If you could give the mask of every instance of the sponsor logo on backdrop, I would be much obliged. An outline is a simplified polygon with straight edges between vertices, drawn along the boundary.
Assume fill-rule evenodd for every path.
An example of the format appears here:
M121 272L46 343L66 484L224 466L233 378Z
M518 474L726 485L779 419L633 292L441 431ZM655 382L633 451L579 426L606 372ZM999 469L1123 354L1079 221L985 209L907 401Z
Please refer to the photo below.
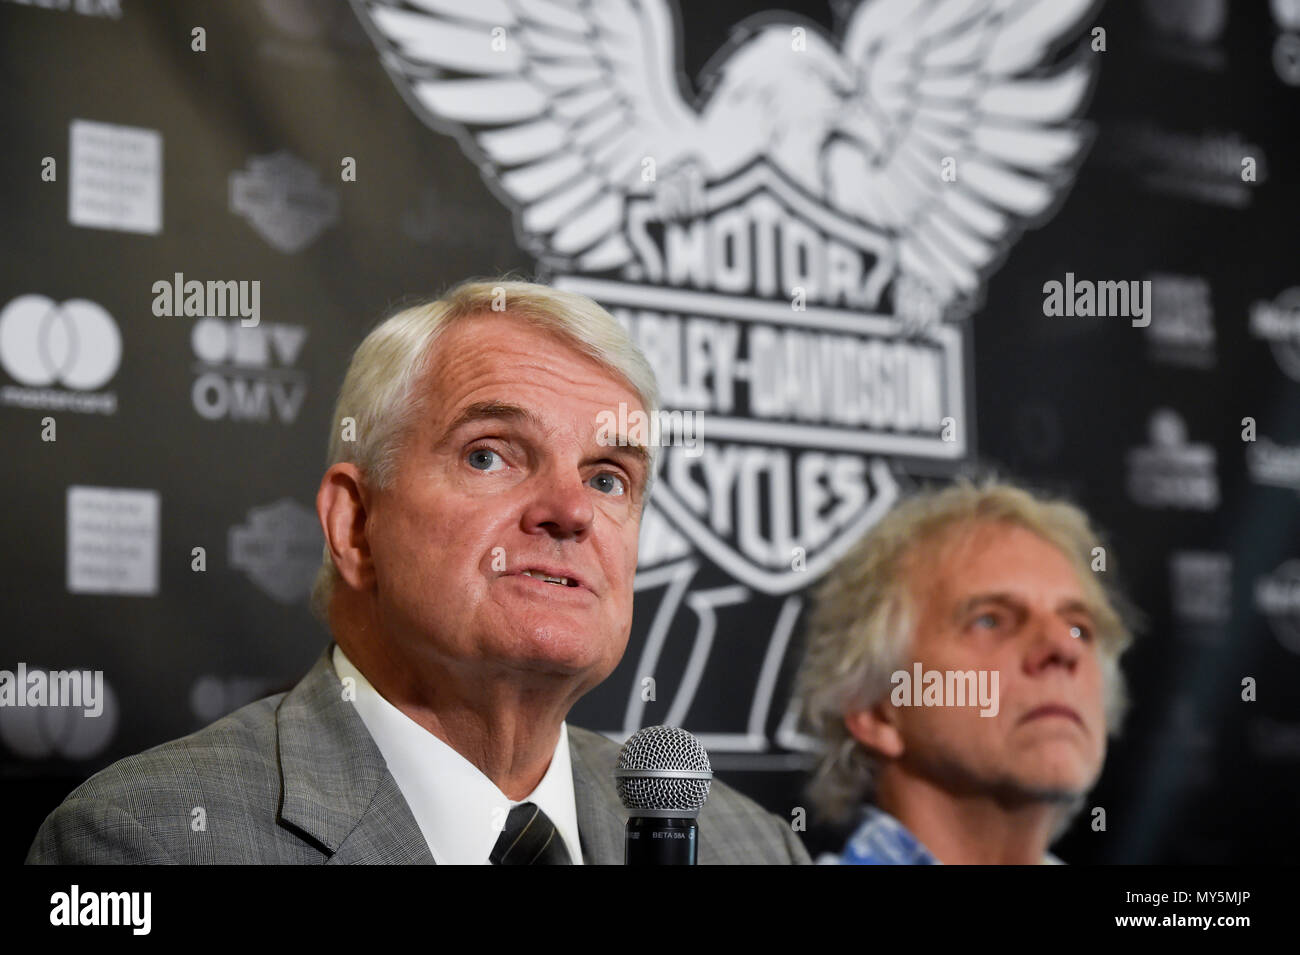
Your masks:
M304 326L279 323L261 323L255 326L244 326L243 320L206 317L193 324L191 343L196 360L194 367L196 375L191 391L192 405L203 419L292 424L296 419L307 394L307 375L295 366L308 333Z
M1279 444L1263 436L1246 446L1246 464L1252 480L1260 484L1275 486L1300 492L1300 446Z
M1093 80L1095 57L1053 58L1089 13L1045 2L945 16L891 0L858 6L835 34L777 11L746 20L707 66L694 101L683 95L678 10L663 0L615 8L597 17L584 8L488 13L469 0L413 9L355 0L399 92L430 127L455 136L515 217L517 237L555 284L599 300L624 325L655 367L667 409L702 412L707 439L702 457L668 446L642 533L638 589L665 588L637 674L655 673L668 628L698 618L690 662L665 722L684 721L708 660L718 609L745 604L757 592L784 600L756 672L755 703L739 727L700 736L708 745L751 751L769 748L765 726L777 673L806 588L884 513L898 496L897 472L946 473L960 466L974 446L968 396L969 317L982 303L985 282L1023 231L1050 218L1071 181L1091 135L1078 121ZM711 590L692 589L700 555L724 571L733 583ZM637 687L627 705L624 733L646 714ZM954 100L940 88L953 83L982 92ZM895 67L916 80L897 85Z
M1228 622L1231 610L1232 561L1229 554L1221 552L1191 551L1173 551L1169 556L1171 604L1174 616L1180 623L1195 626L1218 626Z
M154 490L72 486L67 489L67 588L70 593L152 596L158 593L158 565L160 530L160 494Z
M189 698L191 710L197 720L206 725L253 701L269 694L276 682L266 677L226 677L208 674L201 676L192 685Z
M1217 508L1220 499L1216 468L1217 456L1214 448L1208 444L1189 442L1185 422L1177 412L1169 409L1157 409L1149 418L1150 445L1131 449L1127 455L1129 496L1137 504L1144 507L1201 510L1208 511Z
M1275 22L1280 32L1275 41L1272 53L1273 66L1280 80L1290 86L1300 86L1300 3L1295 0L1270 0L1270 8Z
M1152 317L1146 331L1149 357L1158 362L1202 369L1211 368L1216 364L1216 340L1210 284L1204 277L1172 274L1154 274L1151 279Z
M35 760L55 758L82 760L93 758L105 750L115 736L119 721L120 707L115 693L100 671L48 670L19 663L15 673L0 672L0 701L7 696L3 687L5 675L14 677L11 693L12 702L0 704L0 740L10 752L22 758Z
M1111 165L1120 167L1151 192L1181 197L1230 208L1245 208L1251 203L1253 190L1269 178L1269 166L1261 145L1244 140L1240 132L1211 130L1196 132L1175 131L1144 121L1118 125L1110 137L1110 146L1098 155ZM1252 179L1242 178L1247 170Z
M1269 344L1275 359L1282 370L1292 379L1300 381L1300 287L1292 287L1282 292L1273 300L1258 300L1250 306L1249 331L1252 336Z
M324 230L337 221L339 213L339 195L321 182L316 170L285 149L272 155L250 158L245 169L233 172L229 178L229 197L230 211L243 217L271 246L284 253L295 253L312 244Z
M1160 55L1206 70L1222 70L1225 60L1219 42L1228 20L1228 0L1143 0L1142 10L1152 30L1152 46Z
M19 386L7 385L0 389L0 403L25 408L111 414L117 412L117 393L110 391L95 391L110 380L118 369L122 348L121 337L115 320L100 304L84 299L72 299L60 304L42 295L29 294L12 299L0 312L0 366Z
M69 222L78 226L158 235L162 228L162 204L163 141L161 133L154 130L75 119L70 123L69 146Z
M1294 31L1300 31L1300 0L1269 0L1269 9L1279 29Z
M229 528L228 559L231 567L242 571L262 591L281 603L290 604L308 595L321 561L323 539L316 513L291 499L284 499L271 505L249 509L245 523Z
M1268 622L1276 638L1282 646L1293 653L1300 654L1300 560L1291 559L1283 563L1272 572L1257 579L1255 584L1254 593L1256 609Z
M86 16L120 19L122 15L121 0L3 0L11 4L34 7L53 11L68 12Z

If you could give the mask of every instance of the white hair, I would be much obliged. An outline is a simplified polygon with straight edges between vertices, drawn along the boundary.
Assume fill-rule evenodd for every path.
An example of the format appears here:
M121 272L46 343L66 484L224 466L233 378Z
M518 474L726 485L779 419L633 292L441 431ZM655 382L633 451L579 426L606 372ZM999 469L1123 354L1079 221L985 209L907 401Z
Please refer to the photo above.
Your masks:
M1066 501L1040 497L1013 485L990 480L980 485L962 480L943 489L922 491L899 503L829 570L815 595L805 654L796 685L806 722L823 743L820 761L808 787L809 801L824 818L840 821L871 794L879 760L850 733L845 723L845 713L870 707L889 695L891 674L905 665L918 614L910 589L910 576L919 550L950 540L954 532L990 522L1022 526L1058 548L1073 566L1085 595L1095 607L1108 734L1118 734L1128 703L1118 659L1131 643L1138 614L1111 582L1116 571L1111 561L1102 581L1089 569L1093 550L1100 542L1085 513Z
M628 383L652 420L659 412L659 392L653 369L619 322L598 304L585 296L535 283L502 278L463 282L436 300L404 309L378 324L358 346L349 364L332 417L326 469L340 462L354 463L376 489L390 487L404 440L425 406L427 395L417 394L415 387L429 368L436 341L454 324L486 317L508 317L546 330ZM335 585L340 578L326 544L311 595L312 613L325 622ZM659 448L650 446L650 469L641 505L649 498ZM352 440L344 440L345 419L351 419Z

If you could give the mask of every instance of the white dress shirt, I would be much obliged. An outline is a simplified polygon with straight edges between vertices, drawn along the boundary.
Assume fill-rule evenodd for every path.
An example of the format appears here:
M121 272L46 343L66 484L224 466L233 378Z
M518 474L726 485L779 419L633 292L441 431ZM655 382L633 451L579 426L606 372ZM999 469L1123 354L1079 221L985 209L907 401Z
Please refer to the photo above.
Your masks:
M566 722L562 724L550 765L537 787L523 800L513 801L504 795L491 780L453 748L404 714L378 693L336 644L331 658L340 681L350 677L355 681L355 709L373 738L423 834L435 861L441 864L489 864L489 857L511 807L527 801L538 805L554 823L574 864L582 864Z

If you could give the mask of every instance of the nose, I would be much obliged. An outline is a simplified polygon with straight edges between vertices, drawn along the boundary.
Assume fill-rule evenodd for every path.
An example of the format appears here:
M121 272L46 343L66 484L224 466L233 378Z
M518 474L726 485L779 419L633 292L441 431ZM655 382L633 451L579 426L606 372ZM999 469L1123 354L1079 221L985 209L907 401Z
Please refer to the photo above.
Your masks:
M1053 615L1039 617L1035 622L1032 632L1032 642L1025 661L1025 670L1031 674L1037 674L1051 667L1060 667L1071 673L1075 672L1082 650L1080 643L1082 638L1073 636L1070 624Z
M545 534L556 540L568 539L578 541L584 540L591 531L595 510L591 497L592 491L582 478L576 466L566 466L555 464L536 474L532 479L533 486L522 517L522 529L529 534Z

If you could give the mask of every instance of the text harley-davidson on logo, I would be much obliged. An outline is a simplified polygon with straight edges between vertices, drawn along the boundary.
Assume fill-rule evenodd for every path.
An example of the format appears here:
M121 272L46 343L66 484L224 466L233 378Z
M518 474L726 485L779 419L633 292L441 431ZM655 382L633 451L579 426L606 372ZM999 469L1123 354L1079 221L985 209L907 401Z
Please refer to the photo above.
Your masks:
M556 276L553 284L596 298L624 325L655 368L665 407L703 412L709 445L703 457L667 446L656 502L696 545L738 579L769 593L789 592L821 572L895 500L896 486L885 464L870 455L958 460L965 454L962 338L956 327L936 324L919 335L905 336L897 317L873 311L892 272L888 245L872 232L812 204L768 165L761 163L706 191L706 214L688 219L660 220L653 200L631 200L628 211L629 241L638 258L623 274L644 277L657 284L570 275ZM798 290L798 301L775 297L792 288Z
M352 0L388 71L412 110L439 133L453 134L515 217L517 238L558 286L587 294L611 311L645 352L660 379L665 409L702 415L704 452L666 446L651 506L733 579L771 595L794 593L816 579L893 503L899 493L887 462L934 472L957 466L974 443L966 396L964 325L992 272L1022 232L1048 219L1086 151L1092 133L1078 120L1095 78L1097 57L1055 55L1090 19L1092 7L1045 0L929 6L904 0L870 0L845 8L833 33L776 10L740 22L694 83L683 73L681 10L669 0L632 3L490 5L461 0L395 6L382 0Z

